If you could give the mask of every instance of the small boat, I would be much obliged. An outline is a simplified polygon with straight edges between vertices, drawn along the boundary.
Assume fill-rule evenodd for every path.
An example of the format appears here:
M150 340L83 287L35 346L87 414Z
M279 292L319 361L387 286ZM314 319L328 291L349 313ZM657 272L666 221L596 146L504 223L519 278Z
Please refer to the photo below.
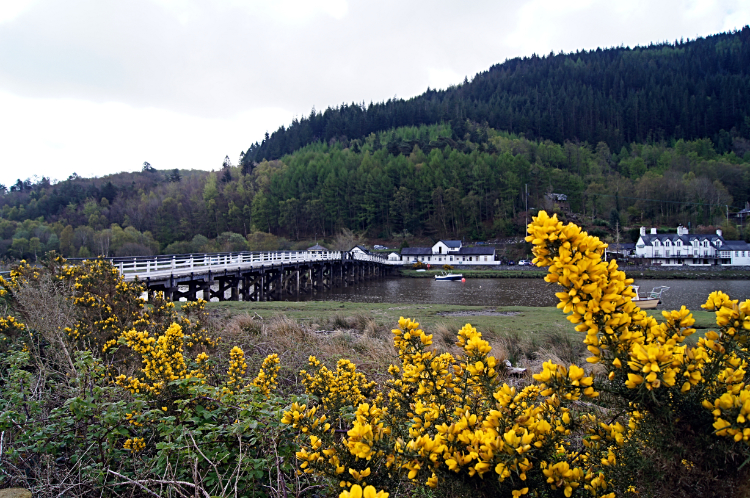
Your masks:
M632 287L635 292L636 296L632 301L641 309L647 310L650 309L656 309L657 305L661 303L661 294L670 288L666 286L660 286L654 287L648 296L641 296L639 293L639 286L632 285Z
M435 280L440 281L458 281L462 280L463 276L462 274L455 274L443 271L442 273L435 275Z

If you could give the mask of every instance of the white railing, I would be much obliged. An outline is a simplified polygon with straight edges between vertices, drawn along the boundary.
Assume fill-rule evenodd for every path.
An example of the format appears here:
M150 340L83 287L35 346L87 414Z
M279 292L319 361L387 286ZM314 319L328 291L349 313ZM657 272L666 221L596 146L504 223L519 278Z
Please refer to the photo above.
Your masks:
M128 281L137 277L141 279L154 277L186 275L192 273L218 272L259 267L273 265L299 263L312 263L322 261L329 261L352 260L374 262L391 265L397 265L401 263L388 261L386 257L358 252L353 253L338 251L269 251L265 252L207 253L171 255L104 258L111 262Z

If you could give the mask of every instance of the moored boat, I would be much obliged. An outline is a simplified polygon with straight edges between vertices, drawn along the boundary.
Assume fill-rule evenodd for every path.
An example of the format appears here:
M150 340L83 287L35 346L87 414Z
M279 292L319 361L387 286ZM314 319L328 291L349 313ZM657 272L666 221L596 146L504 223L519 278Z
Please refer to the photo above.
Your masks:
M650 309L656 309L657 305L661 303L661 294L670 288L666 286L662 286L654 287L648 296L641 296L639 293L639 286L632 285L632 287L635 292L636 296L632 301L641 309L647 310Z
M462 280L463 276L462 274L455 274L447 272L442 272L442 273L435 275L435 280L440 281L458 281Z

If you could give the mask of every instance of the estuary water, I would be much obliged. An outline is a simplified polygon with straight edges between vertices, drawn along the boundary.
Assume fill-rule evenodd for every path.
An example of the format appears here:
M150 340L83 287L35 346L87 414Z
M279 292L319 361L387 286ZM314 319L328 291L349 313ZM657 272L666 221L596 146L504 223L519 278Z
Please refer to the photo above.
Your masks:
M540 279L469 279L464 283L457 281L436 281L431 278L408 278L393 277L369 281L348 288L337 288L310 296L301 296L300 300L364 302L373 303L406 303L472 305L493 307L500 306L555 306L558 301L554 294L560 290L558 286L549 284ZM682 304L692 310L699 310L711 291L720 290L741 301L750 298L750 280L635 280L635 285L639 285L642 296L657 286L668 286L670 290L663 292L661 309L678 309Z

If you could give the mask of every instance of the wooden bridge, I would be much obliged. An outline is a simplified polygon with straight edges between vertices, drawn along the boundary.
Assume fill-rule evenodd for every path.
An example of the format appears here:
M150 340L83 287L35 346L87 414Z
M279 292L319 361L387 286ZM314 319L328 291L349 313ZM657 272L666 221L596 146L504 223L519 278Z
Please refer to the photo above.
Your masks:
M164 292L165 296L176 301L184 298L189 301L216 298L220 301L267 301L312 294L336 287L349 287L370 279L380 278L390 273L392 268L400 266L400 262L390 262L384 257L356 252L334 251L321 252L305 251L279 251L275 252L250 252L168 255L141 257L121 257L107 258L117 268L127 281L138 280L146 284L149 296L158 291Z

